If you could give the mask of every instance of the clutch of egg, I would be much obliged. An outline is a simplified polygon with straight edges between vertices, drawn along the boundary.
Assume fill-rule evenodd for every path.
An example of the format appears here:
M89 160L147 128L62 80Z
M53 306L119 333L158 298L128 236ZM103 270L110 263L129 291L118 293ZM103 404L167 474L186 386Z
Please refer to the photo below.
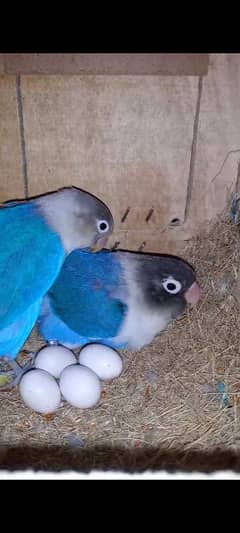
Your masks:
M97 404L100 398L101 392L100 380L108 380L117 377L121 374L123 366L121 358L116 351L109 347L95 343L84 346L81 351L79 357L79 364L77 364L76 358L72 351L60 345L50 345L43 348L38 352L35 361L35 367L23 375L19 385L19 389L20 395L25 405L33 410L42 414L47 414L55 412L61 406L61 394L66 401L74 407L82 408L90 408Z

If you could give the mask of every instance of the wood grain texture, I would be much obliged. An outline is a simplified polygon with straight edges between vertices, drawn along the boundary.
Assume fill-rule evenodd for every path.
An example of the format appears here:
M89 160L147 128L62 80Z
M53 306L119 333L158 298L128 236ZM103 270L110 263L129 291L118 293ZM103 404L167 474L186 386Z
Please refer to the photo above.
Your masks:
M4 54L1 54L0 52L0 75L4 74L5 67L4 66Z
M235 185L240 157L240 110L239 105L240 83L240 54L211 54L208 76L203 78L198 127L196 134L196 151L193 163L193 185L188 217L184 225L169 227L170 221L175 218L183 221L193 137L193 128L198 92L198 78L192 77L156 76L24 76L21 80L25 141L28 169L29 195L50 191L65 185L77 185L99 196L111 207L115 220L115 232L111 244L118 242L120 247L175 252L181 250L189 238L199 230L199 226L212 218L223 209ZM23 196L22 160L14 76L1 76L0 81L0 130L1 134L0 157L1 182L0 187L0 201Z
M240 84L240 54L211 54L208 76L203 79L203 84L200 111L195 166L194 164L194 176L192 200L189 214L190 220L194 228L203 222L214 217L225 208L231 192L235 186L240 158L240 108L239 104Z
M16 83L15 76L0 76L0 172L1 176L0 183L0 202L2 202L12 198L22 198L24 194L24 190L22 170L22 161L20 137L16 93Z
M117 54L4 54L5 68L5 73L16 74L77 74L84 75L108 74L112 75L117 74L144 75L142 74L155 75L206 75L208 67L208 54L122 54Z
M115 231L114 240L119 240L122 246L139 247L144 239L147 243L146 250L159 249L161 233L173 218L183 219L185 206L194 118L197 94L197 77L171 77L99 76L95 77L57 76L27 76L22 78L22 86L26 149L28 161L29 194L34 195L66 185L75 185L87 190L101 198L109 205L115 219ZM125 222L120 221L129 206L130 210ZM147 215L151 209L155 209L150 219L146 222Z

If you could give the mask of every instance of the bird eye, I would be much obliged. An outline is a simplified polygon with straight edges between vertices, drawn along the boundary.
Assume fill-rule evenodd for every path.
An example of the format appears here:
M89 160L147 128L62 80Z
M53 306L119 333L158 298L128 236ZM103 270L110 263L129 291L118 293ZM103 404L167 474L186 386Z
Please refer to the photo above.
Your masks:
M163 286L166 291L171 294L176 294L180 291L182 287L181 283L173 278L168 278L163 282Z
M102 220L98 221L98 225L97 223L99 233L106 233L109 229L109 224L108 222L104 220Z

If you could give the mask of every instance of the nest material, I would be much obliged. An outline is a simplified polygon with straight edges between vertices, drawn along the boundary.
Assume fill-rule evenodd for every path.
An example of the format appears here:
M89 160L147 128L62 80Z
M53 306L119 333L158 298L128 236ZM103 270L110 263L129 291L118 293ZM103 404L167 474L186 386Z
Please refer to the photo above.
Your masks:
M189 243L181 255L195 266L199 281L203 289L203 297L198 306L187 310L184 316L172 323L152 344L137 352L123 350L124 371L119 378L109 383L102 383L102 394L100 404L95 408L84 410L76 409L65 403L56 414L45 417L33 412L23 405L17 389L7 392L0 392L1 419L0 424L0 454L1 468L28 468L53 470L72 469L85 471L94 468L127 470L132 471L159 468L173 468L207 470L218 468L240 468L238 456L240 445L240 293L239 277L240 240L238 227L228 222L226 216L222 215L199 232L198 236ZM23 350L35 351L44 344L34 331ZM24 351L20 358L24 359Z

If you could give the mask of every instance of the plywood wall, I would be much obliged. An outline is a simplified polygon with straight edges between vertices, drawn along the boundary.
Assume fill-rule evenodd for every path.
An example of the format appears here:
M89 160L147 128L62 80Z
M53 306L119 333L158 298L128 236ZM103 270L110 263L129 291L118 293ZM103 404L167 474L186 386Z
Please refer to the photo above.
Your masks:
M240 158L240 54L211 54L207 77L163 75L155 76L132 75L114 76L92 75L64 76L24 75L20 77L1 75L0 80L0 170L1 174L0 201L12 198L34 195L72 184L88 190L103 199L113 212L116 229L111 243L120 242L120 247L158 251L180 252L185 244L185 240L198 231L199 224L213 216L224 207L227 195L236 180L238 162ZM178 219L179 225L173 227L171 223L173 219Z

